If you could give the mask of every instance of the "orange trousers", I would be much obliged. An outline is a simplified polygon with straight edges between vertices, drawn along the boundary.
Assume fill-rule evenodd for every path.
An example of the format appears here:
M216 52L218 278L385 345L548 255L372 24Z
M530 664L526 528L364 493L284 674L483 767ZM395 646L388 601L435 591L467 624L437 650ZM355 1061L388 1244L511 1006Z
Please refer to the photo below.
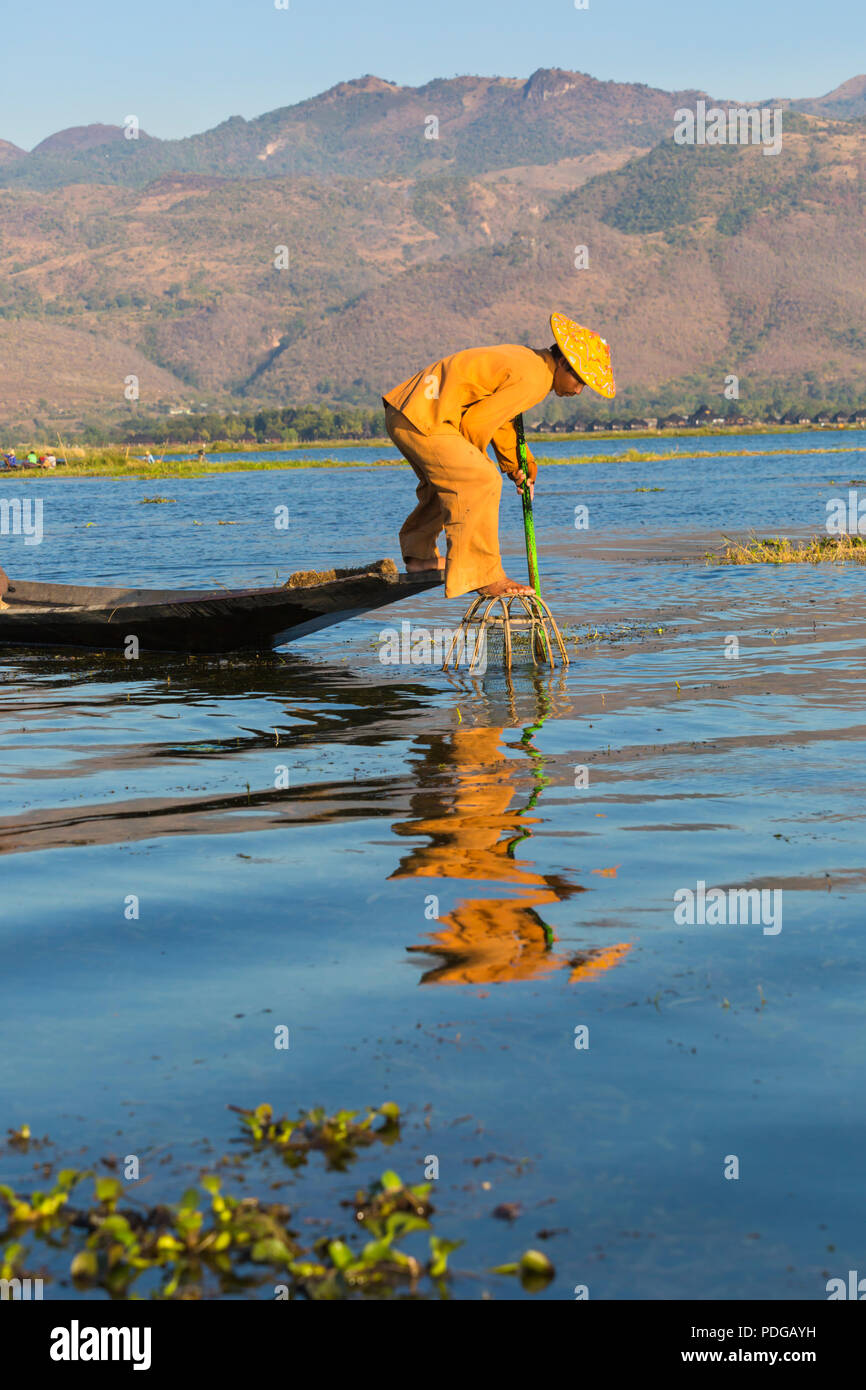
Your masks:
M505 578L499 548L498 527L502 477L497 465L456 430L425 436L396 408L386 404L386 427L391 440L410 464L419 480L416 492L418 503L399 531L403 560L428 561L433 568L439 556L437 538L444 527L446 538L445 596L455 597Z

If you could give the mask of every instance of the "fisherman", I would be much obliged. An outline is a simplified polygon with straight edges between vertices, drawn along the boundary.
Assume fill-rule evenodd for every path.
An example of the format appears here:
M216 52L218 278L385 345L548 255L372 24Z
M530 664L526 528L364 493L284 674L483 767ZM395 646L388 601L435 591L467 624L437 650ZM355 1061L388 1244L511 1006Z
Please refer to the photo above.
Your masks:
M547 350L509 344L460 351L422 370L383 397L387 432L418 476L417 505L399 531L406 572L444 571L446 598L474 591L490 596L532 591L531 586L508 578L503 570L498 539L498 517L502 480L487 450L491 442L500 468L522 492L522 472L517 455L515 417L539 403L552 390L560 397L578 396L586 385L608 399L616 394L609 347L599 335L556 312L550 319L555 341ZM536 462L527 450L527 470L531 495L537 472ZM447 544L446 558L440 556L436 540L444 526Z

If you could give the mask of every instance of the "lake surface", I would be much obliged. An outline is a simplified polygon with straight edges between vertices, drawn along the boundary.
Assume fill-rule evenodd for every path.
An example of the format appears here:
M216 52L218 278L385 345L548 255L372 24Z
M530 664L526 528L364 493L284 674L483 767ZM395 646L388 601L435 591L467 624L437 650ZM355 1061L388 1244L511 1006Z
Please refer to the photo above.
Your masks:
M592 1299L824 1299L826 1279L863 1267L864 1087L864 568L851 566L707 567L703 554L722 534L823 532L827 502L866 475L865 433L694 440L717 458L541 466L535 518L546 596L566 632L572 664L551 678L521 666L509 682L494 664L478 680L380 660L385 629L456 624L466 603L436 594L364 617L259 660L118 659L94 654L8 653L0 656L0 873L2 1130L28 1122L58 1165L139 1154L149 1203L171 1199L238 1134L230 1106L271 1102L279 1113L397 1101L406 1116L401 1143L337 1175L312 1162L285 1199L318 1219L388 1165L416 1183L434 1154L436 1232L466 1242L452 1258L454 1297L571 1299L582 1284ZM25 486L44 501L44 543L4 536L1 564L21 578L168 586L262 585L304 569L398 555L396 532L414 497L409 468L219 474L195 479L43 480ZM697 886L781 891L782 925L678 923L674 895ZM541 1247L557 1268L548 1289L531 1296L490 1268ZM508 571L522 576L520 501L506 482L501 525ZM35 1157L7 1147L0 1155L0 1180L26 1188ZM537 446L541 459L602 453L595 441ZM42 1251L42 1264L61 1281L69 1264ZM777 454L826 443L844 454ZM291 1049L274 1050L277 1024L290 1027ZM287 505L289 531L274 529L274 508ZM578 506L589 507L589 530L574 529ZM492 1216L498 1204L516 1204L510 1221ZM56 1281L45 1297L71 1295Z

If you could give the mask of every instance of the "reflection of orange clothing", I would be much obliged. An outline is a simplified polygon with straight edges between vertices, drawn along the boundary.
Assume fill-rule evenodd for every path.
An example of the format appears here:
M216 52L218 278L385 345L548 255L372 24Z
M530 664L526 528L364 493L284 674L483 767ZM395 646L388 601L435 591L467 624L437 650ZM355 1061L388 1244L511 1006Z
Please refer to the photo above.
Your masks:
M429 945L408 947L409 952L440 956L443 963L423 975L421 983L468 984L505 983L520 979L534 979L563 968L570 968L570 982L591 980L617 965L631 947L628 943L619 943L607 948L594 948L575 954L550 950L542 920L530 904L556 900L553 894L538 895L523 902L508 900L473 900L462 904L442 920L442 929L432 934Z
M485 881L503 885L502 896L465 899L440 920L427 945L409 947L410 951L442 957L443 964L425 973L423 983L478 984L537 978L555 970L570 967L572 980L593 975L615 965L628 947L620 944L605 951L589 950L576 955L551 949L552 934L536 909L562 902L570 893L587 891L580 885L564 885L555 875L539 875L530 862L513 859L508 849L533 822L519 806L512 807L515 791L510 771L526 771L525 760L507 758L500 727L461 727L450 734L443 747L437 740L428 753L430 761L456 774L456 780L440 793L429 788L412 799L417 815L392 827L397 834L425 838L426 843L412 848L391 878L415 877Z
M568 966L570 962L566 955L549 949L544 922L534 910L534 905L558 901L554 892L539 892L520 899L476 899L465 901L441 920L440 930L431 934L429 946L409 946L408 951L442 957L443 964L424 974L423 983L475 984L507 982L522 979L533 979Z
M458 778L445 795L417 797L420 815L392 827L398 835L424 836L430 843L414 847L391 877L398 878L415 876L472 879L547 888L546 879L508 856L508 843L536 821L526 817L519 806L509 810L516 791L509 771L525 771L525 760L509 760L503 747L501 727L459 727L448 736L448 746L442 751L452 759L445 767L458 773ZM558 901L554 893L533 897L534 901Z
M382 399L402 413L424 435L437 435L457 430L483 454L491 443L502 470L515 479L519 474L513 418L540 402L552 389L555 364L550 351L506 344L461 351L429 366L387 393ZM528 453L530 477L535 478L535 462Z

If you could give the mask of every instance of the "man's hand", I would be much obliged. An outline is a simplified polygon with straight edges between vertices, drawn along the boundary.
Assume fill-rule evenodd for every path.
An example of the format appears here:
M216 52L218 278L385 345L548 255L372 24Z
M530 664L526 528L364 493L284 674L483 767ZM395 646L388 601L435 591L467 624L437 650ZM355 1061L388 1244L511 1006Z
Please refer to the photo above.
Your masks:
M518 492L522 498L523 492L523 479L522 475L519 475L513 479ZM534 497L534 481L528 483L530 499L531 501Z

